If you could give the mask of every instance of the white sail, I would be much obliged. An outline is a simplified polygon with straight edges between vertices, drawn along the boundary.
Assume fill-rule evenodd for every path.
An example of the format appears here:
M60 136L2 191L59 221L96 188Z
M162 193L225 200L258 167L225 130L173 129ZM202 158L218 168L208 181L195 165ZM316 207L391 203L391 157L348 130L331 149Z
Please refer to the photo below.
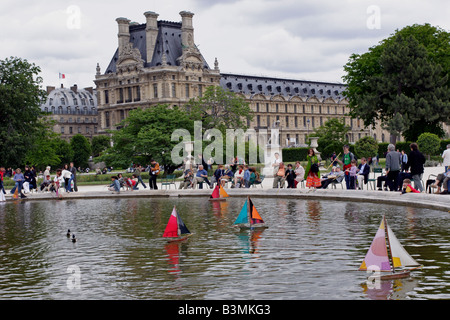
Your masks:
M394 268L403 267L416 267L421 265L415 261L404 248L400 243L393 232L389 226L387 226L388 231L389 243L391 249Z

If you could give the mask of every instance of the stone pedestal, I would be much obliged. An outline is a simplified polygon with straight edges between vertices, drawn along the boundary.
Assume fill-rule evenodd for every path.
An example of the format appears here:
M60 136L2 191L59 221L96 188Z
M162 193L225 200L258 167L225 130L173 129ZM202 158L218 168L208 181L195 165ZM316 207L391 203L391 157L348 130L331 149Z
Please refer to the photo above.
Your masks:
M271 177L273 176L274 169L272 165L274 163L275 159L275 153L279 153L279 158L282 162L282 149L279 143L279 129L278 129L275 124L271 131L271 135L270 139L266 145L265 148L265 166L262 171L262 174L266 176Z
M316 149L318 146L318 142L317 142L319 138L317 137L310 137L310 147L313 148L314 152L320 162L322 160L320 155L322 154Z

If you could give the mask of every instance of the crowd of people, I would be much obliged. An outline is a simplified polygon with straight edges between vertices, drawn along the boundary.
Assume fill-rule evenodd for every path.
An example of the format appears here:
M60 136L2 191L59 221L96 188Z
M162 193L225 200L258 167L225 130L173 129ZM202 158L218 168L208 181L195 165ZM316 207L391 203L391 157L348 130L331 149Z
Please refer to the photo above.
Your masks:
M0 168L0 192L2 196L0 200L4 200L4 196L6 192L3 181L4 177L9 177L14 181L14 185L10 192L14 198L27 198L26 194L36 191L37 192L41 192L48 191L58 193L60 187L64 187L66 192L74 192L78 191L76 176L77 170L72 161L70 165L66 164L63 169L57 169L54 178L51 178L50 171L51 167L47 165L46 170L42 173L38 174L34 166L25 166L24 172L19 168L13 170L9 167L7 170L3 167ZM38 184L39 176L40 174L42 177L42 182Z
M277 152L272 163L273 171L273 188L297 188L304 187L312 189L326 189L332 184L340 184L345 182L346 189L361 189L369 183L369 175L371 171L371 159L362 158L358 161L347 144L343 149L342 158L333 155L326 173L320 171L320 161L313 148L309 149L305 168L298 160L295 165L289 164L285 165ZM409 156L405 151L396 150L393 144L388 145L384 171L376 179L376 189L383 190L419 193L424 192L426 187L436 189L435 193L448 194L450 183L450 143L442 155L444 168L443 172L438 174L433 182L427 186L423 186L423 180L425 156L420 152L417 143L411 143ZM212 189L215 183L224 187L229 184L231 188L248 188L262 183L264 176L260 175L256 168L245 164L238 158L230 160L230 164L218 165L210 178L207 169L211 169L211 165L205 162L200 154L195 168L192 160L186 161L178 189L190 189L203 188L203 184ZM77 170L71 162L62 169L57 169L54 178L50 176L50 166L41 174L42 182L38 185L38 175L34 166L25 166L24 172L19 167L15 170L0 167L0 201L4 201L6 192L3 182L3 177L10 177L14 182L14 187L9 191L16 198L27 198L26 194L35 191L48 191L57 193L63 187L66 192L78 192L77 181ZM151 164L144 168L140 165L133 167L133 173L131 177L125 177L120 173L111 177L110 191L118 193L123 189L128 190L138 190L140 183L146 190L147 186L141 176L141 172L149 172L149 189L158 189L157 178L161 171L159 164L155 160L151 160Z
M128 171L133 173L131 177L124 177L122 173L118 173L118 174L111 177L111 183L108 189L115 193L119 193L122 188L126 190L138 190L140 183L146 190L147 186L143 180L141 174L143 172L149 172L149 189L154 190L158 190L157 183L157 178L161 171L160 165L156 160L152 159L149 165L145 168L141 165L132 165Z

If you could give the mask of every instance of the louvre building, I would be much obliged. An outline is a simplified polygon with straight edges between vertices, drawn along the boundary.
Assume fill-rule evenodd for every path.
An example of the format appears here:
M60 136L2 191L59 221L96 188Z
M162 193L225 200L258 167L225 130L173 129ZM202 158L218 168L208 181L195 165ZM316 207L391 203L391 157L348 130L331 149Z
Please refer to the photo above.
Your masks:
M305 136L331 118L344 118L346 123L351 129L348 138L351 143L368 134L379 141L389 141L389 133L379 128L364 128L363 120L349 118L348 102L343 96L344 85L339 83L319 82L221 73L217 59L210 66L194 43L193 12L180 11L181 22L174 22L158 20L158 14L151 12L145 12L146 23L142 24L135 23L125 18L117 18L118 32L118 47L104 73L98 64L95 80L98 102L98 116L99 133L104 133L110 129L117 129L121 120L125 119L130 111L137 108L145 108L158 104L168 104L174 106L182 106L191 99L200 96L208 86L220 86L241 96L247 101L254 112L253 120L247 124L256 130L280 128L280 144L284 146L305 144Z

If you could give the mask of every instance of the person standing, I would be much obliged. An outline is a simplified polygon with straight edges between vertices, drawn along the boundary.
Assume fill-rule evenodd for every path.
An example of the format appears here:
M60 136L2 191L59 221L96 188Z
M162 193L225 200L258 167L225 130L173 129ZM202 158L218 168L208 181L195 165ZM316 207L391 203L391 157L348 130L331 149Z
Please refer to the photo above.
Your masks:
M408 156L403 149L401 152L402 157L401 172L404 172L405 170L406 165L408 161Z
M156 189L158 189L156 179L157 181L157 176L158 176L160 172L160 168L159 163L157 163L153 158L151 161L150 170L150 174L149 183L150 189L158 190Z
M346 145L343 148L343 153L342 160L341 160L337 158L336 159L343 167L342 169L345 174L346 188L350 190L350 177L349 172L350 171L346 170L351 168L351 161L356 159L353 153L349 151L349 147L350 146Z
M398 177L401 167L401 155L399 152L395 151L395 147L393 144L389 144L388 147L388 152L386 155L386 172L387 178L386 182L389 187L390 191L397 191L398 185Z
M448 143L447 148L443 153L442 156L443 160L443 164L445 168L445 172L447 172L450 167L450 143L449 145Z
M424 172L425 156L419 151L417 143L410 143L411 152L406 166L406 170L410 169L411 175L414 182L414 188L423 193L424 189L421 181Z
M6 192L3 185L3 179L5 172L6 172L4 167L0 167L0 191L4 196L6 193Z
M308 161L305 171L304 179L306 180L306 187L312 188L310 187L312 187L316 188L321 186L320 174L319 167L319 162L318 158L315 154L314 150L311 147L308 151L307 159Z
M73 191L77 192L78 190L77 185L77 181L76 177L77 169L74 167L74 163L72 162L70 162L70 166L69 170L71 173L72 174L71 179L73 182ZM71 181L70 184L71 186Z
M61 175L64 181L65 189L66 192L71 192L71 183L72 173L70 172L67 163L66 165L65 163L64 168L61 172Z
M141 171L142 173L143 169L142 165L138 165L140 166L137 166L135 171L134 173L136 174L138 181L137 185L139 185L140 182L143 186L145 190L147 187L143 180L141 176Z

